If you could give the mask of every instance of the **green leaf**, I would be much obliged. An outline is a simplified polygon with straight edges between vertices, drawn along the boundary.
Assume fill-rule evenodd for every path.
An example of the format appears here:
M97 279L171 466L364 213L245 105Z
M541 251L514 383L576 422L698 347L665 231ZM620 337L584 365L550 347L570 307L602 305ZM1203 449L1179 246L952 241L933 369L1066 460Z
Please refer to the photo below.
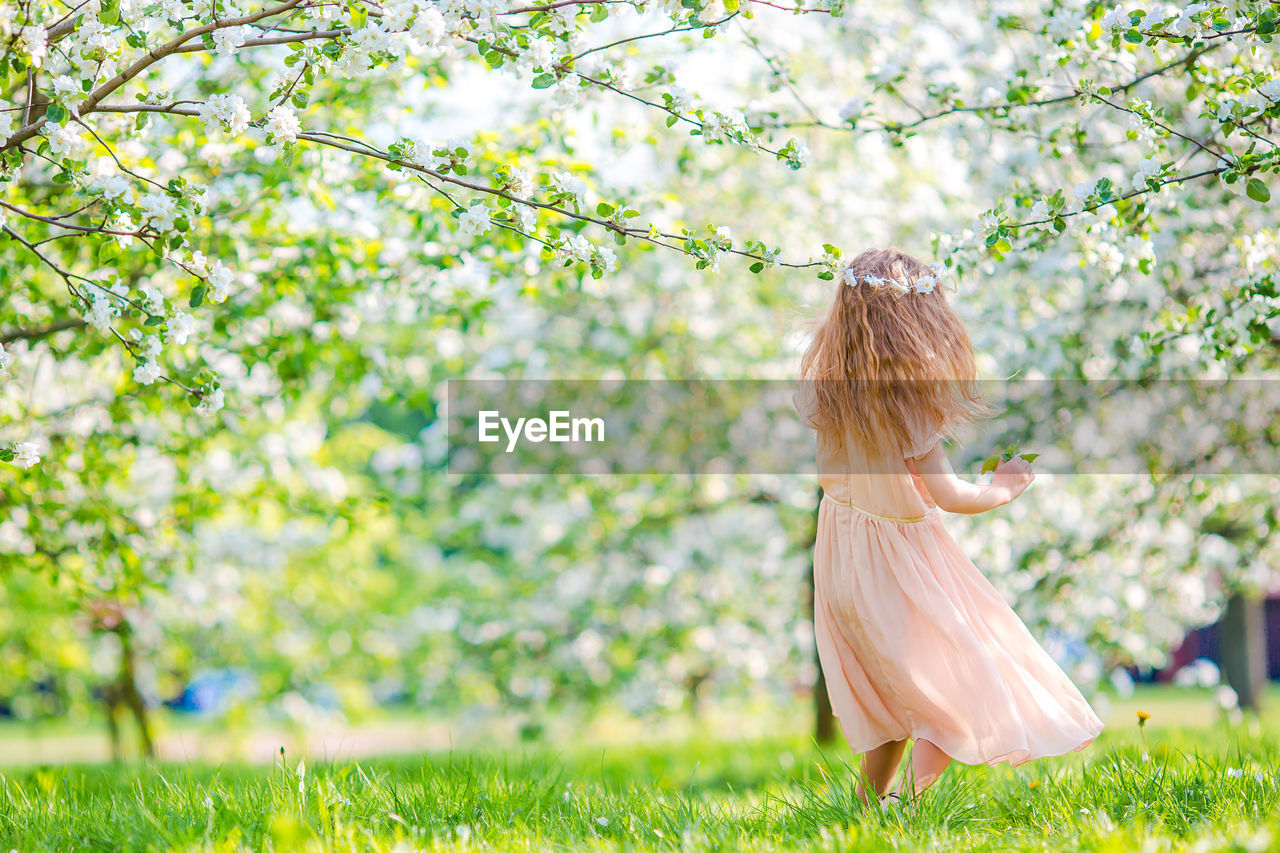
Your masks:
M535 77L532 82L532 87L536 89L545 89L555 84L555 77L550 73L544 73Z
M10 448L0 448L0 461L11 462L15 457L14 451Z
M763 271L764 267L764 262L756 262L749 267L750 271L755 274L758 274Z
M1021 454L1021 458L1028 462L1033 462L1037 459L1040 454L1036 453L1031 453L1027 454Z
M60 125L64 123L69 114L66 109L61 103L53 103L49 105L46 114L47 120Z
M192 308L199 308L203 302L207 289L206 285L202 284L194 288L190 296L188 304Z
M156 315L151 315L144 321L144 325L149 326L157 326L163 324L166 318L164 316Z
M299 109L305 108L309 102L309 93L302 91L295 91L292 95L290 100L295 107Z
M1250 178L1246 185L1246 192L1249 198L1260 203L1264 203L1268 202L1271 196L1268 188L1264 182L1257 178Z
M600 202L597 206L597 213L601 216L608 217L614 212L615 208L607 202Z
M368 16L367 11L364 6L354 2L348 2L348 8L351 14L350 21L352 29L361 29L366 25Z
M985 460L982 466L980 473L994 472L998 466L999 462L1001 461L999 456L993 455Z

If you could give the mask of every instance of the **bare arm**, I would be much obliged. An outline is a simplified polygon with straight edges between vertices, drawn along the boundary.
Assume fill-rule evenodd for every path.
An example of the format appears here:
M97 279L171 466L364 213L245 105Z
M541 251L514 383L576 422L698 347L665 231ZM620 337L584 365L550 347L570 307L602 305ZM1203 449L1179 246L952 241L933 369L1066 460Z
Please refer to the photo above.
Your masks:
M908 464L913 464L927 490L938 507L948 512L967 514L977 514L1009 503L1026 489L1034 479L1029 463L1019 457L999 463L991 484L977 484L961 479L954 471L940 441L922 456L908 459Z

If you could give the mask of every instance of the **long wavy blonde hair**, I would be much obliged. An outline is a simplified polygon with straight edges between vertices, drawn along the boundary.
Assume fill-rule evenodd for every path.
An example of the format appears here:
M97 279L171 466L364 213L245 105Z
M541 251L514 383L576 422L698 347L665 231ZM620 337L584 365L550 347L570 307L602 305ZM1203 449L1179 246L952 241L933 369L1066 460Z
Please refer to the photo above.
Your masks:
M809 423L822 438L843 447L847 436L865 453L909 452L920 438L936 431L952 434L957 426L988 416L992 410L980 397L971 341L961 321L947 301L941 285L926 293L858 282L850 287L838 273L834 298L824 317L820 319L801 364L802 393L798 402ZM935 274L929 265L895 247L862 251L847 266L854 275L912 281Z

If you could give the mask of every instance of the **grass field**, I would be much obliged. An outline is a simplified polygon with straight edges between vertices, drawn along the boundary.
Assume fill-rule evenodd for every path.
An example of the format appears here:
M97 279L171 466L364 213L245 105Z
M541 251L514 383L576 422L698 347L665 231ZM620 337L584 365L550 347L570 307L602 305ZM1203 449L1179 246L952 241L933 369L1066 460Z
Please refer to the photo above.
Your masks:
M766 725L737 736L720 720L647 737L614 729L617 742L601 742L593 729L563 746L481 747L360 761L319 762L286 753L272 765L171 764L14 767L0 769L0 850L432 850L899 850L1268 850L1280 848L1280 728L1272 714L1236 725L1213 721L1203 694L1145 691L1117 706L1101 739L1084 753L1010 768L955 768L918 802L880 809L862 807L854 796L847 749L840 744L818 749L801 729L770 734ZM1136 724L1138 706L1154 715L1142 732Z

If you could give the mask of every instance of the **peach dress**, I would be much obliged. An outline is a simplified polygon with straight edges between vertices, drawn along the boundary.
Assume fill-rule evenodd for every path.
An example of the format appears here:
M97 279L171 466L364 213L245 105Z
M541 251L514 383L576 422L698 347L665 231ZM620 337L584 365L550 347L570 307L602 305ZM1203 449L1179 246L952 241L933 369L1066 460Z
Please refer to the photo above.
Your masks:
M889 741L925 739L962 764L1020 763L1085 748L1104 726L1085 699L988 580L964 554L943 525L942 514L906 457L864 458L850 441L843 451L819 441L819 483L823 488L814 558L814 617L817 648L833 710L854 753L862 753ZM942 435L937 432L915 443L908 456L922 456Z

